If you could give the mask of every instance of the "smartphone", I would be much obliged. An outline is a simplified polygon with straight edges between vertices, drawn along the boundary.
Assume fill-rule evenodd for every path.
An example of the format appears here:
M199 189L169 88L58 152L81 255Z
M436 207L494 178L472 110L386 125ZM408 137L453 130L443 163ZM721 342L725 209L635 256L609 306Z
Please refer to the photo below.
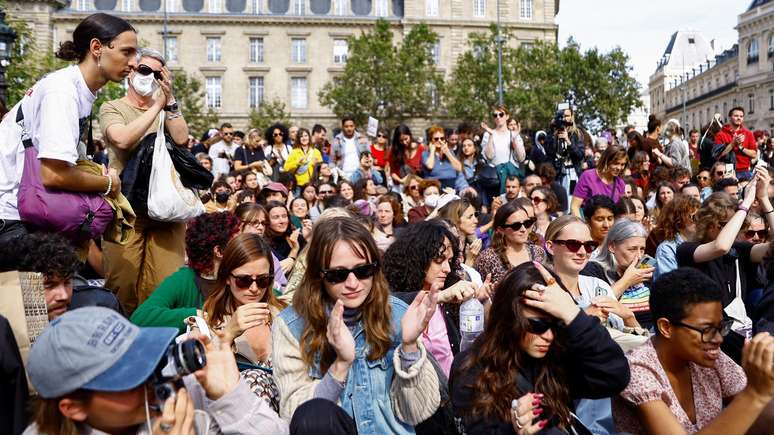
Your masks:
M637 268L641 268L642 269L652 267L656 267L656 259L648 255L644 255L640 260L639 265L638 263Z
M490 139L490 135L489 132L485 132L481 140L481 148L484 149L487 145Z
M725 165L724 178L734 178L735 176L735 165L732 163L728 163L726 164Z

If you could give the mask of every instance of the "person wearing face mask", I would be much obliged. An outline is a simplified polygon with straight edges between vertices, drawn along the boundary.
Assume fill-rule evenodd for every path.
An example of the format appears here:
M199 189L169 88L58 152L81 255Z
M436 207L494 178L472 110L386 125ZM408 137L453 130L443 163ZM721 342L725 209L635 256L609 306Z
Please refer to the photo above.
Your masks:
M104 103L100 108L99 121L108 147L110 167L121 173L135 149L146 135L157 132L159 115L163 110L165 118L164 123L166 132L175 144L186 147L189 133L188 127L172 92L172 78L163 55L156 50L148 48L139 48L137 55L137 68L129 75L129 86L125 97ZM127 243L121 245L107 241L103 242L106 287L115 291L129 313L145 300L164 278L176 271L184 263L184 250L185 224L154 221L138 209L134 231Z
M408 220L410 224L421 221L428 217L435 208L440 197L440 182L437 180L432 180L426 179L421 181L419 190L423 200L423 205L419 205L410 209L408 213Z
M232 203L231 196L232 192L230 186L224 181L216 181L211 188L212 200L205 204L205 211L208 213L215 213L227 211L232 211L234 204Z

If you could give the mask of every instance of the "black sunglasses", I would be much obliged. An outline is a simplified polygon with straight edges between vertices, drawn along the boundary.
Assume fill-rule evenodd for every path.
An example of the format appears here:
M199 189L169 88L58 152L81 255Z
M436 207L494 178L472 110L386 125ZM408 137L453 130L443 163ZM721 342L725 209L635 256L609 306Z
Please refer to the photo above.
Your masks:
M747 230L745 233L745 237L749 239L753 238L756 234L757 234L760 239L764 240L766 239L768 234L768 230L762 229L764 230Z
M271 285L273 280L273 276L269 274L265 274L256 276L244 275L235 275L231 274L237 287L244 289L250 288L254 282L258 288L267 288Z
M704 328L700 328L678 321L672 322L674 325L683 327L701 333L701 341L704 343L709 343L718 333L723 337L727 336L731 330L733 323L733 319L724 319L719 326L709 326Z
M330 195L334 194L334 191L332 190L322 190L317 194L322 195Z
M325 269L320 272L324 280L332 284L337 284L345 281L348 277L350 273L353 273L357 279L364 279L372 277L376 272L378 268L378 263L375 262L358 266L352 269L341 268L331 269Z
M527 332L539 335L544 333L550 329L555 332L559 329L560 323L557 319L547 319L535 317L526 318L527 322Z
M378 134L377 137L380 138L386 138L386 136L382 134Z
M532 202L536 205L539 204L544 201L544 199L536 196L531 198Z
M715 174L717 176L722 176L724 175L724 171L716 171Z
M273 137L280 137L285 136L281 133L273 133Z
M154 70L150 67L144 64L140 64L137 68L137 72L142 75L145 76L152 74L153 74L154 78L158 80L162 80L162 75L160 70Z
M515 222L511 224L502 225L502 228L511 229L515 231L519 231L523 227L527 229L528 230L534 225L535 221L535 219L528 219L522 222Z
M495 118L504 117L506 116L505 113L499 112L495 112L491 115Z
M575 253L579 251L582 246L586 253L590 253L594 251L598 247L597 243L593 241L589 241L583 242L576 240L554 240L553 242L564 246L573 253Z
M223 136L232 136L235 134L232 132L225 132L224 131Z

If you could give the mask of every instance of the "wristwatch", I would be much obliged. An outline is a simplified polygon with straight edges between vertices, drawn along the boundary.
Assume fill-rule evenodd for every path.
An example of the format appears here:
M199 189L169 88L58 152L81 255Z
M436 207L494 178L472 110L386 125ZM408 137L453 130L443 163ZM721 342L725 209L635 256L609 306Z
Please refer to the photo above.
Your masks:
M177 112L179 111L179 107L177 103L178 102L172 102L174 103L165 106L164 109L165 111L170 112Z

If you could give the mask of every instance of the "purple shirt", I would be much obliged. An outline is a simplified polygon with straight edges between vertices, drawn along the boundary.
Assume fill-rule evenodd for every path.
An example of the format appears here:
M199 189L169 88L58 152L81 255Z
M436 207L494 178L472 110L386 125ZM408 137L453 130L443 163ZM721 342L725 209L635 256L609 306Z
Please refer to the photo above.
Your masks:
M585 200L595 195L602 195L610 197L616 203L624 195L625 189L625 183L621 177L615 177L612 184L609 185L604 183L597 173L596 169L588 169L581 174L573 192L573 197Z

